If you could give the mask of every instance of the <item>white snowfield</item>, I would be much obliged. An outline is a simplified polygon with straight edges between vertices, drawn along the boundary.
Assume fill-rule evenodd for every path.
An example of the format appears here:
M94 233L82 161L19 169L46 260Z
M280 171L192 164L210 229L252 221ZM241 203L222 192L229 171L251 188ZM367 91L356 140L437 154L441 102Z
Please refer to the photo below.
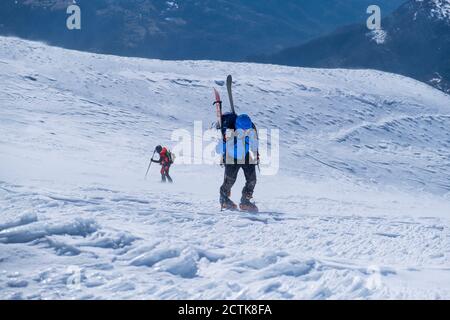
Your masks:
M431 13L430 11L431 16L436 17L434 18L440 19L446 21L450 23L450 0L428 0L431 4ZM422 2L427 1L427 0L416 0L416 2Z
M450 97L422 83L398 75L366 70L325 70L203 61L163 61L116 57L71 51L13 38L0 37L0 299L429 299L450 299ZM261 210L260 214L219 212L218 193L224 169L213 165L173 165L174 185L161 185L158 165L152 166L147 182L144 177L150 155L157 143L174 147L171 137L173 130L183 128L193 131L193 121L202 120L206 129L215 119L212 86L221 90L225 110L228 106L224 84L227 73L234 76L235 100L238 111L250 114L258 127L280 129L280 169L276 176L259 176L254 198ZM242 171L231 198L238 202L243 184Z

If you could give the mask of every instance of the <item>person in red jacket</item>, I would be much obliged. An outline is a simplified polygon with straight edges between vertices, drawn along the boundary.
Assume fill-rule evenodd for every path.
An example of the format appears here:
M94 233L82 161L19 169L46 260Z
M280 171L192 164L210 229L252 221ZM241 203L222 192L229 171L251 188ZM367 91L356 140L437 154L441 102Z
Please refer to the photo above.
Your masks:
M172 163L172 160L169 152L166 147L163 148L162 146L158 145L155 149L156 151L159 155L159 160L152 160L154 159L150 160L155 163L159 163L161 165L161 169L160 174L161 172L162 182L166 183L166 178L168 182L172 183L173 181L169 174L170 167Z

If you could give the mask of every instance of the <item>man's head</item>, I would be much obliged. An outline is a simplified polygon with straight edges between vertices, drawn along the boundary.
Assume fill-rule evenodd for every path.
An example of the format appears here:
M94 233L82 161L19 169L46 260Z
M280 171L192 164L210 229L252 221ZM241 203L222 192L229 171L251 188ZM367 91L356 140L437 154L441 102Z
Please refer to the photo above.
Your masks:
M161 153L162 149L163 149L161 145L157 145L159 146L156 146L155 150L157 153Z

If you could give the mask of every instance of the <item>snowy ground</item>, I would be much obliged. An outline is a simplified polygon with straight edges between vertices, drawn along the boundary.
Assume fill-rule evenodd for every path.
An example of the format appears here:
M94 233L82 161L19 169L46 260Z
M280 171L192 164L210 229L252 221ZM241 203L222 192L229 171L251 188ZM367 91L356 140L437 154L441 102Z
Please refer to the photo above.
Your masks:
M96 298L229 299L337 299L450 298L450 97L419 82L395 75L372 71L326 70L291 68L266 65L207 62L172 62L123 58L70 51L12 38L0 37L0 299L92 299ZM280 170L276 176L259 176L255 197L262 214L220 213L217 201L223 169L210 165L178 165L173 168L174 185L160 185L157 167L152 168L147 182L143 177L152 150L157 143L173 145L170 139L174 129L185 128L192 131L194 120L203 120L205 128L216 119L212 107L212 86L218 87L225 97L223 81L229 72L235 77L235 98L239 110L251 114L258 126L280 129ZM243 184L242 178L234 188L233 197L237 202Z

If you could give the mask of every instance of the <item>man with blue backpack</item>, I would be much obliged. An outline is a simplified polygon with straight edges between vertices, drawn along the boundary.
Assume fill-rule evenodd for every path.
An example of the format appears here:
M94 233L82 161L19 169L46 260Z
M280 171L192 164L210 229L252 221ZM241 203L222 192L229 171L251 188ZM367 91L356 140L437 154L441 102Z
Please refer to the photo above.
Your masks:
M227 210L237 210L237 206L230 198L232 188L237 178L239 170L242 169L244 173L246 181L245 185L243 189L239 208L241 211L252 212L258 212L257 206L251 201L257 180L256 173L256 169L259 159L257 133L256 128L249 116L245 114L237 115L233 113L227 113L222 116L222 132L223 140L221 143L222 163L225 168L224 181L220 189L220 200L221 208Z

